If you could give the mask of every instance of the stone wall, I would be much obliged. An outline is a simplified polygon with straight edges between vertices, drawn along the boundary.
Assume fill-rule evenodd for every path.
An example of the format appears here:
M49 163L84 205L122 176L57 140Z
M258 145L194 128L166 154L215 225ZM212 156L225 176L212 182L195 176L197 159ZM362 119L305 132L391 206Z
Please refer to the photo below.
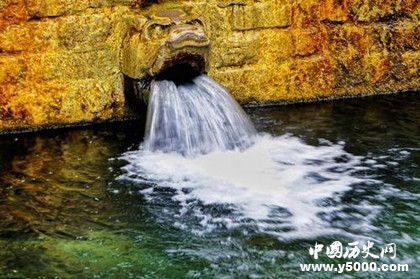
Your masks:
M193 0L187 1L107 0L0 0L0 130L40 127L123 118L129 114L124 96L124 83L120 68L120 48L129 25L142 25L149 15L162 8L179 8L198 15L204 20L208 35L212 41L210 57L209 75L228 88L236 99L242 103L290 102L352 95L402 91L420 88L419 70L420 58L419 22L420 4L415 0Z

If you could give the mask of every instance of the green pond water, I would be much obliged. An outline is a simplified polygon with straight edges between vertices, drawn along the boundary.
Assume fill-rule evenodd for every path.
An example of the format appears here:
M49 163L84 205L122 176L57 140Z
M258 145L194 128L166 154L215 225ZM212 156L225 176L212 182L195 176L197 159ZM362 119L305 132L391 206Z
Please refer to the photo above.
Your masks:
M176 156L166 157L145 156L138 152L143 135L143 124L135 122L85 128L0 137L0 278L420 278L420 225L419 210L420 170L420 94L408 93L323 103L246 109L259 133L266 133L253 150L206 156L196 161L184 161ZM368 240L375 243L374 253L379 254L381 246L395 242L397 249L396 259L385 257L375 260L379 264L408 264L409 272L301 272L300 263L344 263L350 260L329 258L323 253L317 261L308 251L316 242L328 245L337 240L346 245L354 240L363 243ZM276 152L273 159L283 167L270 176L263 170L269 160L261 152L269 152L271 144ZM209 174L188 173L193 166L210 166ZM360 257L356 261L365 261Z

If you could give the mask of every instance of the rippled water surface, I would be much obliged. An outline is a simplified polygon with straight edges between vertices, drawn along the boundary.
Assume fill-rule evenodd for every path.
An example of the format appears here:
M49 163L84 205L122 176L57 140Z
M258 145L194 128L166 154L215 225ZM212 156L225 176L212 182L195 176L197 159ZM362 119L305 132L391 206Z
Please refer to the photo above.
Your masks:
M419 94L412 94L376 97L316 104L251 109L247 110L259 133L254 145L245 151L214 152L188 159L173 153L148 152L140 147L143 135L143 123L116 124L86 129L63 130L34 135L4 136L0 138L0 278L66 278L70 277L95 278L336 278L336 273L301 273L299 263L341 263L346 262L322 257L316 261L310 256L308 250L315 242L328 244L337 239L343 243L372 241L378 246L392 242L397 244L397 259L381 258L377 263L407 263L411 270L406 273L349 272L340 278L419 278L419 205L420 119Z

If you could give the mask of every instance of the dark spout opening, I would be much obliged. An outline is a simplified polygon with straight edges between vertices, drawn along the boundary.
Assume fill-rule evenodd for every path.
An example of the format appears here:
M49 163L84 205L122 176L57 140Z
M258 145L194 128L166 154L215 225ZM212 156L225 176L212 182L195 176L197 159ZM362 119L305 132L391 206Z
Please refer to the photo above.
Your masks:
M205 58L199 55L186 54L182 53L172 59L167 62L158 74L153 77L156 80L170 80L177 84L177 85L190 82L192 79L201 74L205 71Z
M182 63L173 66L166 69L160 73L154 78L157 80L170 80L174 82L176 85L188 83L203 72L200 71L195 67L188 63Z

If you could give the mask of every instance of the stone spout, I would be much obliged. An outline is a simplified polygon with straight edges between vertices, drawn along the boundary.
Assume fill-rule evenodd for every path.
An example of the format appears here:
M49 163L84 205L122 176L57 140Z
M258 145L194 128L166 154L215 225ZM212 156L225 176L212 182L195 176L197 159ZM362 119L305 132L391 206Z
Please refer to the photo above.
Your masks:
M134 83L134 89L128 91L136 100L147 101L150 82L154 79L164 79L178 80L187 79L191 76L206 72L207 66L210 41L205 33L205 28L203 22L199 19L195 17L187 16L179 10L165 10L160 11L139 30L134 28L129 32L123 43L121 59L121 68L124 75Z

